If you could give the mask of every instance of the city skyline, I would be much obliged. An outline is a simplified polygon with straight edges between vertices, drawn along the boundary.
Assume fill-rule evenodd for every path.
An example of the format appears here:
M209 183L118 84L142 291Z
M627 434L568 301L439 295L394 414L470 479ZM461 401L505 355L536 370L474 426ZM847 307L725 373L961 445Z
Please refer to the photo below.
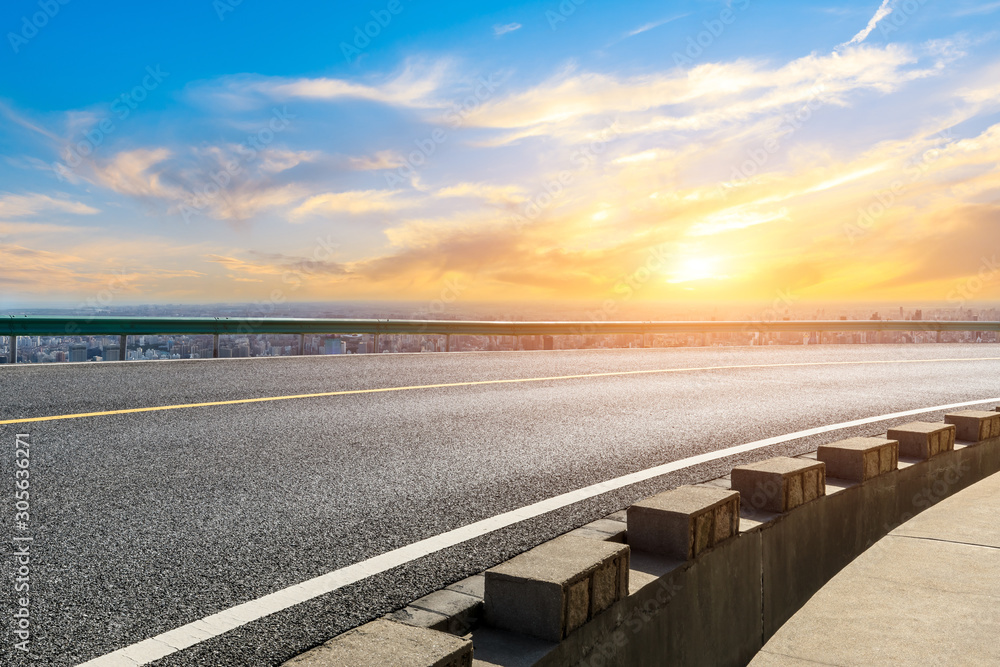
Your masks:
M398 0L353 7L312 7L310 15L222 0L160 9L121 5L94 10L75 3L15 2L0 11L4 33L0 139L0 310L47 304L282 303L325 301L568 302L765 304L788 292L803 302L947 303L954 307L1000 299L996 192L1000 141L997 39L990 27L1000 3L852 2L833 5L735 2L615 3L553 2L425 5ZM160 24L157 34L126 27Z

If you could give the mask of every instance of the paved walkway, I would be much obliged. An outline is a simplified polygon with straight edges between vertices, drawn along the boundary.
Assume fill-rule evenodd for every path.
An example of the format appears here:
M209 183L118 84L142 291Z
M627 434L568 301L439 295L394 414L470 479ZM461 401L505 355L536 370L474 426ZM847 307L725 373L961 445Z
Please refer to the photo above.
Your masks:
M845 667L859 665L1000 665L1000 472L943 501L895 529L839 573L778 631L751 663L752 667L832 665Z

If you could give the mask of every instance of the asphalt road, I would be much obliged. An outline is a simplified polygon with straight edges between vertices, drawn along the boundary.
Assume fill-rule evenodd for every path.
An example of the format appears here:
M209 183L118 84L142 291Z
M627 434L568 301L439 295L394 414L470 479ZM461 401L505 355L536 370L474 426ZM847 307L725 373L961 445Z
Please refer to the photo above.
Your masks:
M831 423L1000 395L1000 345L891 345L348 356L0 367L0 420L336 391L684 368L693 370L425 388L95 416L0 425L1 533L31 538L31 654L13 650L14 558L4 557L0 596L4 665L75 665L228 608L427 537L588 485L697 454ZM891 422L804 439L699 466L589 500L440 552L257 621L160 660L156 665L276 665L336 634L657 490L721 475L737 463L814 449L817 444L853 435L883 433ZM30 433L30 520L23 530L14 526L15 437L16 433Z

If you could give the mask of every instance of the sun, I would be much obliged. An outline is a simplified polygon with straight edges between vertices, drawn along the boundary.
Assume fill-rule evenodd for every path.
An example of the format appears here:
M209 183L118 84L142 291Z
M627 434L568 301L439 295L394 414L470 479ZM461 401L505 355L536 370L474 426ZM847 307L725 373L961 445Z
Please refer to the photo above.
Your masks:
M719 258L702 257L696 256L685 258L680 261L668 282L671 283L680 283L712 279L724 278L725 276L718 275L717 269L719 262Z

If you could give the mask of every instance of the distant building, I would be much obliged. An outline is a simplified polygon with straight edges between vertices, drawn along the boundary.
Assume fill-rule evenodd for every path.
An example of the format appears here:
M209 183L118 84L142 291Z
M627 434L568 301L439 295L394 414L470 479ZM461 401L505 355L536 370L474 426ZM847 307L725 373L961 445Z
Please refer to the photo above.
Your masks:
M87 346L84 344L74 344L70 346L69 357L69 362L85 362L87 359Z
M346 354L346 346L345 341L338 339L329 339L325 341L324 348L324 354Z
M114 345L108 345L104 347L103 352L103 361L117 361L121 360L120 351L120 346L116 344Z

